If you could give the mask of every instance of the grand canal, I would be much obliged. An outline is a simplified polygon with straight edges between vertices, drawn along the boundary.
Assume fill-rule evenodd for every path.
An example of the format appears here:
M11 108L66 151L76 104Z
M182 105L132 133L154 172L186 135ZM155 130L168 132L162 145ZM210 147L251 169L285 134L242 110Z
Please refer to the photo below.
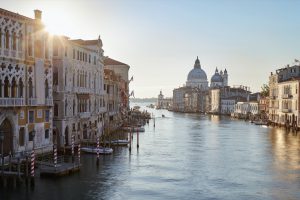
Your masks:
M94 155L84 155L82 162L83 166L80 173L57 179L45 179L37 178L35 190L23 188L1 191L3 199L52 199L90 199L192 199L226 199L230 200L239 199L300 199L300 140L298 135L287 134L281 129L276 129L254 125L244 121L233 120L227 117L209 116L194 114L173 113L163 110L148 109L149 112L154 113L156 117L156 127L151 120L145 127L146 131L140 134L140 149L136 149L136 135L134 135L134 146L131 152L126 148L116 148L113 155L101 157L100 167L96 167L96 159ZM166 117L162 118L163 113Z

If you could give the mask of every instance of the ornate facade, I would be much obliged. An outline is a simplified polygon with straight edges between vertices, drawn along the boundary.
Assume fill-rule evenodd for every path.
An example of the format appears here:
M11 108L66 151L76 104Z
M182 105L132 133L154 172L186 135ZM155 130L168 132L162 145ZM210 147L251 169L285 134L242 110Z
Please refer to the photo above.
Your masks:
M41 21L41 11L35 9L35 20L3 9L0 9L0 70L0 130L4 132L4 154L12 153L17 154L30 150L34 147L37 150L48 150L52 149L53 138L52 137L52 108L53 104L52 95L52 70L51 39L48 34L44 31L44 27Z
M75 135L75 142L84 141L95 141L96 138L102 134L106 109L106 103L103 85L104 85L103 56L102 42L99 36L99 40L71 40L65 37L55 37L53 40L53 76L54 98L54 122L55 128L53 132L54 138L54 143L57 143L61 147L71 145L71 137Z

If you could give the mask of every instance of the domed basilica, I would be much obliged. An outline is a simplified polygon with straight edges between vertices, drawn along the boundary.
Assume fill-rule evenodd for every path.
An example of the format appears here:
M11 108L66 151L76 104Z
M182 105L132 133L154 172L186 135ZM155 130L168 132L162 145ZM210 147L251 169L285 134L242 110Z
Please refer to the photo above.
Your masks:
M202 90L209 90L207 76L205 71L202 68L201 70L201 65L199 60L197 56L197 58L195 62L194 67L188 74L186 84L187 87L198 88ZM220 73L216 67L215 74L211 77L211 81L210 88L212 88L228 86L228 76L227 71L225 68L224 73L221 69Z

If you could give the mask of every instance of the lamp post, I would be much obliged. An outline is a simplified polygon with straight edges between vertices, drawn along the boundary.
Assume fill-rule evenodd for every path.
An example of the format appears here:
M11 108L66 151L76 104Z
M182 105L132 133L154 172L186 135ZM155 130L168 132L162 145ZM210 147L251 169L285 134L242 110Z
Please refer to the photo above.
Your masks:
M1 152L2 166L2 176L4 172L4 146L3 148L4 144L3 146L4 136L4 131L2 130L0 130L0 134L1 148Z

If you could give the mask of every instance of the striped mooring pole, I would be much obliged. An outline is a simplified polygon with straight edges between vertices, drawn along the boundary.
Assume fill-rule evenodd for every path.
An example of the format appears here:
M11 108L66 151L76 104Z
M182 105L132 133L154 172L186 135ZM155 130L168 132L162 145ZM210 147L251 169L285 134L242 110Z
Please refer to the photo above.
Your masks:
M80 165L80 156L81 146L79 142L78 147L78 165Z
M96 165L99 166L100 154L100 150L99 147L100 149L99 142L99 137L97 137L97 158Z
M131 134L132 130L132 128L130 128L129 137L129 143L130 141L129 146L129 150L131 153L131 148L132 138Z
M139 148L139 131L137 127L137 148Z
M53 152L54 160L53 158L54 164L55 169L57 166L57 148L55 144L53 146Z
M35 168L34 169L35 165L35 153L34 148L31 152L31 168L30 172L31 180L31 186L34 186L35 182L34 184L35 179L34 181L35 170L34 172Z
M74 145L75 135L72 135L72 144L71 149L72 157L72 161L74 164Z

